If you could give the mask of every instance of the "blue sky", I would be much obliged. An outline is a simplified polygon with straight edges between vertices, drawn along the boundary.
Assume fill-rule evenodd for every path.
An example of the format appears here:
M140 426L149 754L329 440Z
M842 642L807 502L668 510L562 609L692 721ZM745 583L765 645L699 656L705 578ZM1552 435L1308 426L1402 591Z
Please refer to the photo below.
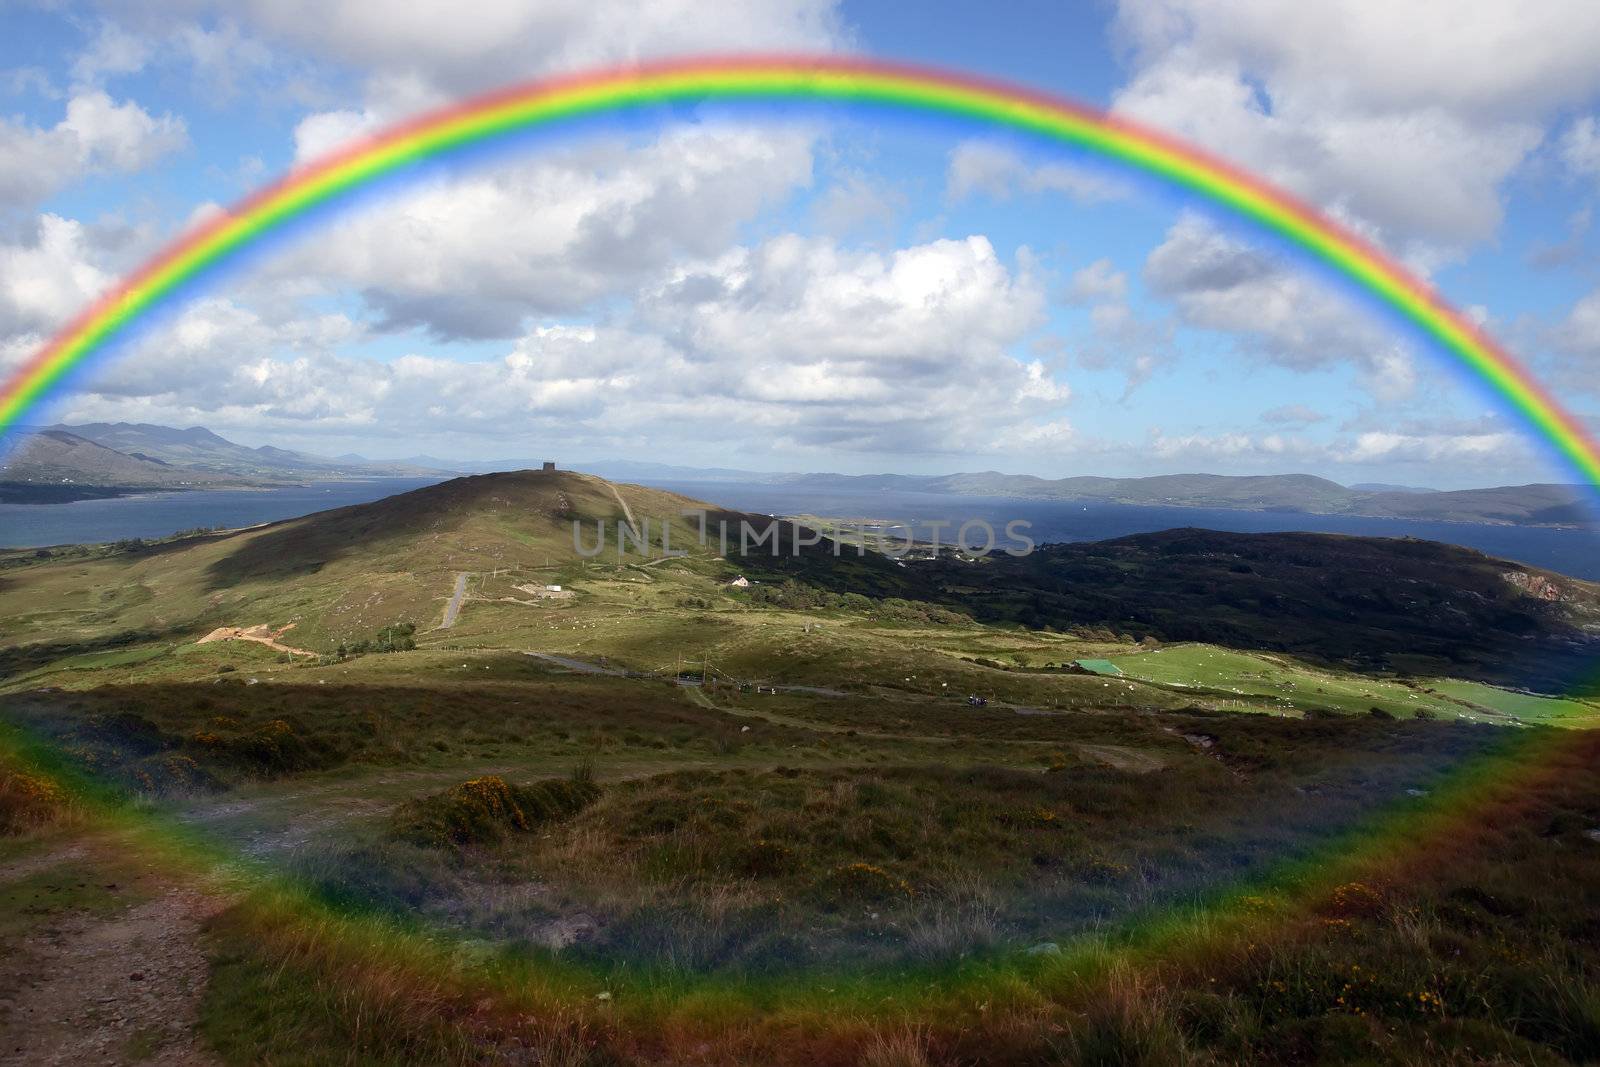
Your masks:
M457 165L299 229L152 326L57 405L51 418L202 424L242 442L376 456L623 458L775 470L914 471L997 469L1046 475L1309 471L1346 481L1454 486L1568 479L1481 391L1346 289L1250 234L1126 175L987 131L837 112L764 116L705 108L671 123L619 124ZM356 0L62 4L0 2L0 366L17 365L75 310L199 216L348 137L505 82L643 57L750 49L860 52L1006 78L1118 111L1192 140L1294 191L1391 250L1479 317L1590 423L1599 422L1600 287L1591 214L1600 172L1600 8L1556 1L1520 14L1497 2L1123 0L1119 3L919 4L756 0L709 21L691 3L517 2L371 4Z

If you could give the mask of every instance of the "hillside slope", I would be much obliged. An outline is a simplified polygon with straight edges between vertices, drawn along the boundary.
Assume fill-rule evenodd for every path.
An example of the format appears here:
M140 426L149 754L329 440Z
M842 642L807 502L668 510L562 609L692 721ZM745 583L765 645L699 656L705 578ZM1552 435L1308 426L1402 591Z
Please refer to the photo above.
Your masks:
M51 429L21 435L6 442L0 453L0 481L16 487L35 485L64 486L118 486L143 489L212 487L229 484L232 480L220 474L177 467L153 457L127 454L65 430Z
M494 642L499 632L483 621L500 618L513 629L524 625L548 584L581 596L600 584L677 585L686 602L661 604L660 626L685 627L740 573L764 587L750 603L789 607L830 603L815 591L915 601L996 623L1212 643L1242 649L1281 651L1365 670L1469 678L1553 691L1565 687L1600 656L1600 586L1432 542L1306 534L1236 534L1187 529L1093 543L1047 546L1026 557L904 562L819 544L791 556L795 527L785 523L778 555L765 546L740 556L736 536L741 521L764 530L770 517L741 515L679 495L565 471L521 471L461 478L376 501L253 529L57 560L15 553L0 572L0 647L45 642L74 645L132 632L147 640L191 641L217 627L294 627L284 644L323 653L397 623L413 623L424 634L445 623L471 587L470 640ZM618 555L617 530L624 521L648 529L649 550ZM665 530L673 550L691 553L680 565L660 569ZM696 519L681 513L696 507L706 510L713 534L702 546ZM714 532L720 519L735 533L725 551ZM605 548L592 556L598 523L606 524ZM678 572L695 575L693 582L665 581Z
M114 423L51 426L48 432L66 432L123 453L157 460L174 467L246 479L282 480L287 479L426 475L433 472L412 465L373 463L357 457L337 459L264 445L258 447L242 446L198 425L184 429L148 424Z
M1163 640L1195 640L1245 649L1277 650L1369 669L1461 676L1557 691L1586 678L1600 652L1600 585L1494 558L1466 548L1421 540L1296 533L1253 534L1178 529L1093 543L1050 545L1026 558L997 557L985 568L942 562L928 572L944 596L987 618L1015 620L1031 626L1098 626Z
M0 579L0 644L97 640L121 632L190 637L217 627L292 626L294 646L323 652L397 622L412 622L425 631L438 623L460 575L500 574L513 581L562 584L587 565L610 572L649 561L636 546L619 560L616 529L628 514L649 534L651 560L661 558L665 522L671 548L714 562L717 544L698 545L698 521L679 512L698 507L736 527L742 519L764 528L770 518L729 512L678 495L561 471L522 471L461 478L380 500L246 530L141 547L90 560L67 555L59 562L18 553ZM894 581L889 562L871 558L843 564L853 576L868 572ZM607 527L604 551L588 562L575 545L574 523L579 523L585 545L592 549L600 522ZM851 582L873 588L871 577ZM794 527L783 525L786 543Z

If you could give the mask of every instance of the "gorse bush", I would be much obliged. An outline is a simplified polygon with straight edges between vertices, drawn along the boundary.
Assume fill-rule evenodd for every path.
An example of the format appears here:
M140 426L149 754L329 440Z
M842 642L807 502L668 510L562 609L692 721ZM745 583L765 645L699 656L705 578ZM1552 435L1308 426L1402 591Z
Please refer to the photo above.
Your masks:
M271 720L253 728L241 729L216 721L192 734L186 743L187 747L208 762L225 764L256 777L275 777L329 766L339 761L340 753L324 741L307 735L289 721L281 718Z
M574 815L598 798L601 789L591 781L576 776L565 779L552 779L521 786L508 785L503 778L491 775L468 780L439 793L405 802L391 815L390 830L395 837L420 846L457 848L496 843L512 832L524 832Z
M386 626L380 629L372 639L340 644L331 659L338 661L354 656L371 653L388 653L413 650L417 647L414 638L416 627L414 623L406 622Z
M66 812L68 805L67 795L59 786L45 778L13 768L0 766L0 834L18 834L39 828L57 820Z
M908 902L915 894L910 885L882 868L866 863L858 862L839 866L819 880L815 887L816 897L824 907L843 907L854 905L885 906Z

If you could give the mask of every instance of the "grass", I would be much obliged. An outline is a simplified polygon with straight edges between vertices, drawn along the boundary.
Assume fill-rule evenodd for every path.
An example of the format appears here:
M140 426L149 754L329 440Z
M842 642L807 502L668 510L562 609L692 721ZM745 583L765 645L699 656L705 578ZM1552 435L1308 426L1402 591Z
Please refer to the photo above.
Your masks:
M135 879L83 861L66 860L35 871L20 878L0 882L0 950L14 945L26 936L73 914L105 917L116 914L147 895Z
M1317 709L1349 714L1364 714L1376 707L1397 718L1414 718L1419 711L1437 716L1471 715L1464 705L1397 681L1319 669L1285 656L1252 654L1201 644L1179 644L1112 658L1113 662L1130 678L1229 701L1240 710L1299 711Z
M1600 878L1600 741L1591 726L1595 706L1452 679L1430 651L1411 678L1372 651L1373 627L1355 636L1362 659L1158 641L1102 583L1067 580L1140 563L1142 548L1087 549L1053 556L1042 600L965 567L922 603L897 602L913 584L901 569L862 563L834 576L817 560L758 574L757 594L726 589L732 565L703 554L656 565L578 560L560 550L568 514L617 511L608 488L564 475L555 494L456 486L442 511L400 505L171 544L16 562L0 590L0 715L51 757L44 768L103 784L102 805L180 844L162 855L234 861L256 879L206 930L213 966L202 1033L225 1062L911 1065L1101 1063L1580 1063L1600 1058L1600 939L1592 897ZM1307 555L1239 562L1186 535L1169 545L1200 597L1213 571L1230 583L1217 641L1246 633L1307 580L1410 633L1412 585L1382 580L1346 592ZM84 831L36 768L15 764L0 783L1 867ZM116 907L111 878L65 866L0 884L0 942L69 911ZM288 643L325 652L398 623L417 623L417 650L302 662L246 643L192 643L214 625L293 624ZM1402 546L1405 575L1458 563L1496 604L1509 595L1494 568ZM459 625L431 631L458 571L474 575ZM1077 596L1105 622L1059 633L1045 616ZM643 673L645 678L573 673L524 648ZM1085 677L1061 666L1080 657L1112 658L1126 678ZM573 599L514 604L525 581L574 589ZM636 511L659 515L677 499L624 488ZM986 625L965 613L981 586L996 596Z
M315 1062L467 1062L545 1036L578 1062L923 1063L933 1065L968 1063L1582 1063L1600 1054L1600 959L1586 887L1600 874L1600 847L1582 851L1582 822L1600 808L1593 777L1578 772L1597 756L1593 738L1554 753L1548 774L1512 789L1487 786L1494 817L1462 824L1442 847L1387 849L1326 879L1320 873L1264 884L1262 893L1193 919L1180 907L1167 925L1097 926L1055 956L1007 955L986 963L861 975L830 968L809 984L744 976L736 983L655 979L630 968L605 974L565 973L516 953L464 957L371 917L308 919L281 899L258 899L229 912L213 929L220 968L207 1008L208 1032L236 1035L218 1043L244 1061L245 1034L273 1049L270 1030L303 1036ZM884 880L873 874L860 908L885 907ZM1240 720L1243 731L1269 720Z
M390 833L401 840L428 847L459 848L497 843L512 833L529 833L578 813L601 794L589 775L543 781L525 785L508 785L500 776L488 775L468 780L439 793L413 799L396 810L391 819Z
M1429 679L1422 683L1424 687L1471 706L1477 714L1485 718L1500 716L1532 724L1593 728L1600 725L1600 705L1590 701L1549 697L1499 688L1480 683L1449 679Z
M701 704L667 683L552 673L521 658L433 651L353 660L341 685L245 684L229 679L8 696L7 714L71 736L115 722L123 746L180 744L211 728L242 744L278 722L338 761L258 765L234 753L208 763L230 788L225 796L154 801L210 841L238 843L288 877L229 912L210 932L215 971L203 1014L206 1038L231 1062L464 1062L531 1046L579 1063L667 1062L704 1055L727 1062L1298 1062L1319 1048L1350 1061L1399 1062L1418 1047L1445 1063L1495 1055L1527 1062L1577 1062L1586 1052L1594 986L1586 881L1600 875L1600 797L1585 767L1591 746L1507 813L1465 829L1443 861L1351 879L1373 887L1324 908L1307 882L1276 882L1274 872L1381 813L1426 803L1450 769L1536 734L1467 723L1247 716L1199 710L1032 715L902 695L832 699L723 691ZM525 813L501 832L452 835L449 849L395 837L390 823L449 806L462 779L549 780L592 758L601 795L552 821L529 818L515 786L494 794ZM1237 935L1203 921L1155 953L1145 940L1154 916L1182 914L1197 897L1249 882L1263 887ZM399 661L406 685L383 685L380 668ZM1024 951L1046 940L1064 946L1060 959ZM1383 981L1351 982L1353 966L1381 970ZM1119 770L1105 756L1145 757Z

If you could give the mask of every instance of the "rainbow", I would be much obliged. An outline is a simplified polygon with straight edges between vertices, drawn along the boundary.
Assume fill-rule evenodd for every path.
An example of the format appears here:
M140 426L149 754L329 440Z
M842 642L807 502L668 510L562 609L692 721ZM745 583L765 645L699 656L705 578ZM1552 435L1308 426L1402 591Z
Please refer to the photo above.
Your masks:
M292 172L179 238L75 318L0 387L0 438L15 429L26 413L66 387L71 375L157 309L180 298L184 286L227 264L296 218L424 161L581 118L708 102L822 103L881 108L952 118L1031 135L1146 174L1287 242L1393 311L1478 380L1587 484L1600 489L1600 445L1516 360L1428 285L1367 242L1306 204L1201 150L1107 112L1018 87L941 71L856 58L805 56L740 56L637 66L513 86L403 123Z

